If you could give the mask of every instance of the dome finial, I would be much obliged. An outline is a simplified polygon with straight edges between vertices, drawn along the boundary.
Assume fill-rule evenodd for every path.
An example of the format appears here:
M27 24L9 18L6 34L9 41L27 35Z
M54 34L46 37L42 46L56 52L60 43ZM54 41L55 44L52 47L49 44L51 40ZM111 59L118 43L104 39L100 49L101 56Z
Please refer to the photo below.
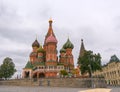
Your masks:
M80 40L83 42L83 39Z
M49 20L49 27L52 27L52 22L53 22L51 17Z
M36 35L36 41L37 39L37 33Z
M68 34L68 40L69 38L69 32Z

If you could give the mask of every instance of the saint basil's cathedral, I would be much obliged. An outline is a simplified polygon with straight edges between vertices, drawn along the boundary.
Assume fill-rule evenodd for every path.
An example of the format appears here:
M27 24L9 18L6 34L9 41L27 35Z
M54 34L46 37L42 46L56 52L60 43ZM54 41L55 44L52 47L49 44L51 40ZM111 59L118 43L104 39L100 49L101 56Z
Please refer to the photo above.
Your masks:
M43 78L56 77L60 76L60 71L63 70L68 71L66 72L71 73L74 68L74 61L72 51L74 47L74 46L70 40L69 37L66 42L63 46L60 51L60 55L58 59L57 52L57 44L58 42L56 37L53 31L52 26L52 20L49 20L49 26L48 31L45 37L44 43L43 47L37 40L37 39L33 42L32 47L32 51L29 56L29 58L30 58L25 67L24 69L23 67L22 77L25 78Z

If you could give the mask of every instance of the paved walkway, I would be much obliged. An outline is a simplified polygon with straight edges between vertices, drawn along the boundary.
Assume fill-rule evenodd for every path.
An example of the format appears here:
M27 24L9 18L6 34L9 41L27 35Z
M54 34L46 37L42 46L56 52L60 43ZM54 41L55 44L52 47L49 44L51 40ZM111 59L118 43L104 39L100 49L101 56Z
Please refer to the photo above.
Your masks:
M0 86L0 92L77 92L82 90L86 90L83 88L66 88L52 87L27 87L13 86Z
M88 88L67 88L53 87L27 87L13 86L0 86L0 92L78 92L86 90L88 90ZM120 92L120 88L110 88L113 90L110 92Z

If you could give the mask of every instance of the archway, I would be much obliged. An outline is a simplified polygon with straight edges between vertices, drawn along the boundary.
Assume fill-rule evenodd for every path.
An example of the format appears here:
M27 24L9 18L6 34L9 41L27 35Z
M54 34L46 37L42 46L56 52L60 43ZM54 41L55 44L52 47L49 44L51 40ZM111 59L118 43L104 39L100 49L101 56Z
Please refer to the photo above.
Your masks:
M39 78L45 78L45 74L43 73L39 73Z
M37 78L37 73L34 73L33 76L33 78Z
M29 71L25 71L25 78L29 78Z

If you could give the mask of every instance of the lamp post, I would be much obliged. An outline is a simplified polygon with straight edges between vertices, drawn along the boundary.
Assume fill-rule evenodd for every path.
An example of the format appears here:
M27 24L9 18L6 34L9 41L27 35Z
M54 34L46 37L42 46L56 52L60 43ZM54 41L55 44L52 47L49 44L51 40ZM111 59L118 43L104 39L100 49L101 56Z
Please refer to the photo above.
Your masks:
M92 69L92 64L91 60L92 62L94 58L93 53L94 52L91 52L92 56L90 57L89 55L89 65L88 66L90 70L90 74L91 84L91 88L94 88L93 82Z
M91 87L94 88L93 85L93 83L92 72L91 64L88 65L90 69L90 77L91 83Z

